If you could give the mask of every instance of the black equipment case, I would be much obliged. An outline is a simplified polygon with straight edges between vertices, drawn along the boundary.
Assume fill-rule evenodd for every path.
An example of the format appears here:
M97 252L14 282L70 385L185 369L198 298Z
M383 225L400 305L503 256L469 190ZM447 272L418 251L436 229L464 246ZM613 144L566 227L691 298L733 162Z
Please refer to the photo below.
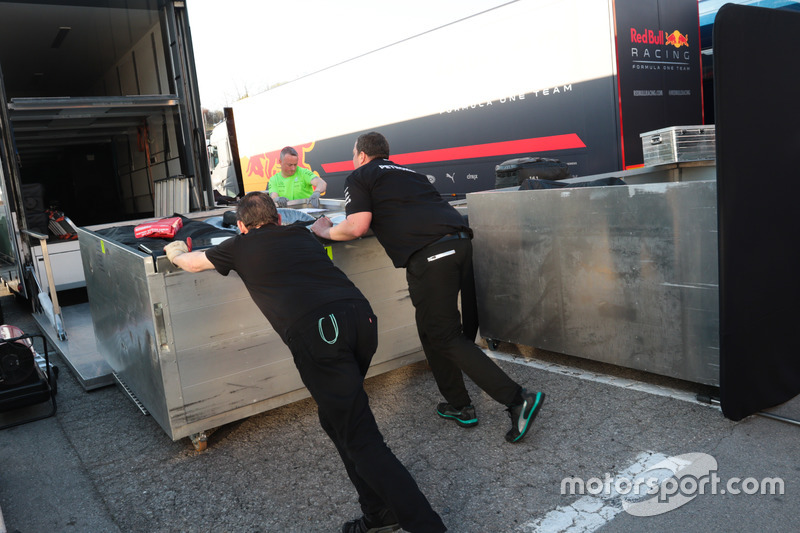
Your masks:
M496 166L496 176L495 189L517 186L521 185L526 179L542 179L554 181L572 177L567 164L555 159L551 159L539 157L527 157L508 160Z

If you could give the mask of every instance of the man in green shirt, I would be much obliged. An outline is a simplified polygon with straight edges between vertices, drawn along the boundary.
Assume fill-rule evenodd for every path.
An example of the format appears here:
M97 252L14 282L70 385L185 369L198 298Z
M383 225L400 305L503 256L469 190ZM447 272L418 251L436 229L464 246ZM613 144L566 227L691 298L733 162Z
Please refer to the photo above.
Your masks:
M280 155L281 172L275 174L268 180L268 192L278 207L286 207L289 200L308 199L311 206L317 209L320 205L319 197L326 189L326 182L306 168L298 168L299 155L294 148L287 146L281 150Z

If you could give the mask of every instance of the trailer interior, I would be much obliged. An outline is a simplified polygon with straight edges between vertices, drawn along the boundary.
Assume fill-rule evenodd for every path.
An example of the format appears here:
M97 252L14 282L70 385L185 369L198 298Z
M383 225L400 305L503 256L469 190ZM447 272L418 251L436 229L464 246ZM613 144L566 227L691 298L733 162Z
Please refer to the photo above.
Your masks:
M25 1L0 1L0 256L0 278L13 293L28 301L38 323L87 389L110 384L110 371L96 350L85 288L86 284L77 233L78 227L99 228L176 213L202 212L213 204L188 20L184 2L169 0L33 0Z
M199 210L207 205L204 193L207 170L200 162L205 156L202 121L191 102L197 102L193 62L185 50L192 48L187 30L184 34L185 15L170 2L159 0L53 0L49 1L0 2L0 66L4 96L4 201L9 207L8 240L19 234L18 250L2 250L7 263L17 257L30 262L27 248L38 244L24 230L47 235L50 241L69 239L72 235L55 235L47 212L63 213L75 226L88 226L151 217L156 211L158 181L188 175L192 207ZM68 288L76 283L66 282L57 288Z

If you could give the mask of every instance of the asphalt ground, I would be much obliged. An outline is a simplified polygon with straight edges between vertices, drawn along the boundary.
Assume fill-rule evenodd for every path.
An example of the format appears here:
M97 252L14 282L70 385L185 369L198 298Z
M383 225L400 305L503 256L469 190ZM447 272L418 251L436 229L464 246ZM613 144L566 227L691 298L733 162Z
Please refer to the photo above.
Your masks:
M452 532L665 532L796 531L800 520L800 427L755 415L737 423L725 419L718 408L694 401L695 393L710 391L705 387L533 349L502 344L495 353L499 365L524 386L547 393L547 399L528 436L519 444L507 444L503 437L510 424L504 409L470 384L480 423L467 430L434 415L439 396L426 363L417 363L365 381L375 416L389 446L407 467ZM209 436L207 451L197 453L187 438L173 443L153 419L144 415L115 385L86 393L56 354L53 361L60 366L56 416L0 431L0 531L27 533L72 532L337 532L343 522L360 515L355 495L334 448L318 425L314 401L304 400L221 427ZM713 473L725 483L736 479L749 480L748 493L766 478L781 478L784 494L734 494L723 489L697 494L690 484L684 487L684 504L668 498L642 517L625 510L619 495L598 488L601 480L630 478L664 459L677 463L690 453L715 461ZM37 328L29 314L8 295L0 297L6 321L32 334ZM562 493L565 478L585 480L584 494ZM791 404L784 413L800 418Z

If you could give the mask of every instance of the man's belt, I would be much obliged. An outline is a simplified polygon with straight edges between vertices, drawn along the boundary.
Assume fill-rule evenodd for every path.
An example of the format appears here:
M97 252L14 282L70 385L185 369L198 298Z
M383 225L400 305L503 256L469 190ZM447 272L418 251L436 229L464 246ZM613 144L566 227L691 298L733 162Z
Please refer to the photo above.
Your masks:
M452 233L445 235L439 239L426 246L430 246L445 242L452 240L461 239L471 239L470 233L461 231L463 232Z

